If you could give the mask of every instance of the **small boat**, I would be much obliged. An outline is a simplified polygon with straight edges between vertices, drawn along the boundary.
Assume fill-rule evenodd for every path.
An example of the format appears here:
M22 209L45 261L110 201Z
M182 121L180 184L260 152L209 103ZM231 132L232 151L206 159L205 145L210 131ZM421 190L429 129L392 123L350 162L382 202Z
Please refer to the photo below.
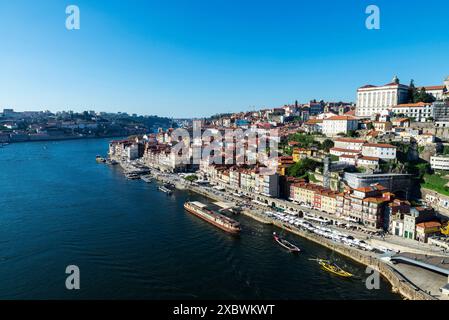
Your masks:
M334 263L331 263L330 261L322 259L315 259L322 268L324 270L342 277L348 278L353 276L354 275L344 270L338 266Z
M277 235L275 231L273 234L273 236L275 241L281 246L286 249L290 252L295 253L299 253L301 250L296 246L285 239L282 238Z
M141 176L141 180L142 180L147 183L151 183L151 177L149 176Z
M173 191L168 188L164 186L160 186L158 189L163 192L169 195L171 195L172 192Z
M102 157L98 155L96 157L96 161L99 163L105 163L106 161L107 160Z

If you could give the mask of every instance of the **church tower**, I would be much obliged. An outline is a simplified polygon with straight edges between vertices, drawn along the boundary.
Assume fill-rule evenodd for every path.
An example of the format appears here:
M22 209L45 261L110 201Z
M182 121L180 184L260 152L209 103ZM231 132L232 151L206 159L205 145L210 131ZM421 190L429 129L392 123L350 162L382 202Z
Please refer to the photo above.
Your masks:
M449 91L449 76L445 79L444 84L446 86L446 90Z

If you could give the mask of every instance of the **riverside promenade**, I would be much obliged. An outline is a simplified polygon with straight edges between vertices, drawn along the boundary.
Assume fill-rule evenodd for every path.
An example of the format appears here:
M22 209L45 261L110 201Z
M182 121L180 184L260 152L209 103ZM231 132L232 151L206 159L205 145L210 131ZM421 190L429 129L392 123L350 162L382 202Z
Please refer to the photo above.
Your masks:
M378 271L393 287L393 291L399 293L406 299L413 300L435 300L437 299L415 285L395 269L394 265L381 260L378 254L346 246L317 235L298 228L295 226L270 218L263 214L263 207L248 209L242 211L243 214L261 223L270 224L326 247L355 261ZM212 192L203 187L197 186L178 177L177 175L164 173L153 173L154 178L164 183L174 184L177 188L191 191L216 201L233 201L237 204L244 205L245 201L224 192Z
M262 213L269 208L255 204L251 204L248 209L247 201L228 192L213 190L210 188L199 186L187 181L175 174L165 173L152 169L151 176L162 183L174 185L178 190L188 190L196 193L215 201L228 202L233 202L235 205L247 207L241 213L261 223L273 225L280 228L321 245L366 266L378 271L392 286L394 292L401 294L405 299L414 300L438 300L438 297L431 295L426 291L416 285L417 281L412 281L404 276L394 264L381 259L380 255L373 252L364 251L353 247L350 247L296 227L296 226L270 218ZM129 170L130 166L125 163L119 162L121 166L124 170ZM419 283L426 282L425 273L422 273L424 279Z

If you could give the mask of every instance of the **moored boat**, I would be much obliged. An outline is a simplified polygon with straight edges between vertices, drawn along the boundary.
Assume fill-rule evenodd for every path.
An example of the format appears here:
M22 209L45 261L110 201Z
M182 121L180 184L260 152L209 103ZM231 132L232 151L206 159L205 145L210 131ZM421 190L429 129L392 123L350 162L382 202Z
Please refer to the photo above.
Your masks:
M158 189L163 192L169 195L171 195L172 192L173 191L168 188L164 186L160 186Z
M210 210L205 207L207 206L200 202L195 201L193 202L186 202L183 207L189 212L202 219L227 232L235 234L240 232L241 228L239 223L233 219L219 213Z
M290 252L295 253L299 253L301 250L295 245L277 235L275 231L273 234L273 236L275 241L281 246L286 249Z
M316 259L316 260L323 270L342 277L348 278L354 276L351 273L344 270L334 263L331 263L330 261L322 259Z
M106 159L105 159L99 155L96 156L96 161L99 163L105 163L106 161Z

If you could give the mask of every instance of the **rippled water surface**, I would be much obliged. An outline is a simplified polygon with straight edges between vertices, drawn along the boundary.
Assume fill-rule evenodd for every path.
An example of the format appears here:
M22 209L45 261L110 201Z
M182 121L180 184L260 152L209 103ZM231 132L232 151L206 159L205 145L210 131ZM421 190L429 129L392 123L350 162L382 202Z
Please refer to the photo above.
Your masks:
M147 184L142 181L127 181L118 168L95 163L95 155L106 153L108 140L71 141L13 144L0 149L0 299L92 298L155 299L193 298L211 299L215 298L246 299L398 299L387 282L382 281L380 290L366 290L364 283L364 268L313 243L292 235L284 235L304 250L299 256L289 254L273 242L271 235L275 228L261 224L245 217L238 217L243 229L240 236L231 236L184 211L183 204L186 200L205 199L183 191L176 191L171 197L159 192L155 183ZM338 278L321 270L308 258L331 257L358 277L350 280ZM71 291L65 289L65 267L73 264L79 266L81 273L81 290Z

